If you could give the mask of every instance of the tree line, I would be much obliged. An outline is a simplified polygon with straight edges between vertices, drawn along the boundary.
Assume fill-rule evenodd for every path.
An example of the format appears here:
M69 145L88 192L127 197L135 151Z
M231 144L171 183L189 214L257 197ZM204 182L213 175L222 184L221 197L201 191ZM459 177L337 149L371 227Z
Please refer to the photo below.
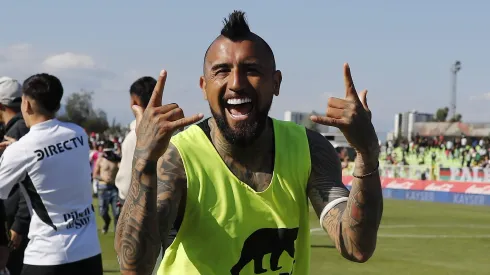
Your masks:
M447 107L443 107L445 108L440 108L436 110L435 116L434 118L436 122L461 122L462 120L462 116L461 114L457 114L453 117L449 119L448 120L449 108Z
M127 129L115 121L115 119L109 124L106 112L98 108L96 109L93 104L93 92L82 90L79 92L73 93L67 96L64 106L64 112L58 116L58 120L74 123L84 128L89 133L93 132L108 135L123 135Z

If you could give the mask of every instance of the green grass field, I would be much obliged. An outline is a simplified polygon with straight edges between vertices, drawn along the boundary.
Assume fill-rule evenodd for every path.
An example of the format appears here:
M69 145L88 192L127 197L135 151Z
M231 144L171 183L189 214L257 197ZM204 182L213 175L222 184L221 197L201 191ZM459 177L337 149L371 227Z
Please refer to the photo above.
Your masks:
M367 263L361 264L352 263L342 258L333 246L326 234L318 230L319 225L317 216L311 210L312 245L311 275L330 274L362 274L393 275L416 274L443 275L458 274L490 274L490 208L459 205L406 201L385 200L384 213L378 240L378 246L374 256ZM116 257L113 247L114 233L109 231L108 235L100 235L103 252L105 274L119 274Z

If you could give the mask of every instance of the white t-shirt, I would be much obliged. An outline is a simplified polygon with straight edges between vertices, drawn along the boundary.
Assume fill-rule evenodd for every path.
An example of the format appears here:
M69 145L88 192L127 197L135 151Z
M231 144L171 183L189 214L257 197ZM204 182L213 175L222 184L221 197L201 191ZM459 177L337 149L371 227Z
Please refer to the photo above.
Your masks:
M121 146L122 157L117 175L116 174L115 184L119 191L119 197L124 200L126 197L130 186L132 174L132 166L134 153L137 139L135 129L136 121L133 121L130 125L130 131L124 140Z
M95 209L92 204L92 194L90 182L91 176L91 170L88 158L89 152L88 136L82 128L72 123L65 123L54 119L31 126L29 133L16 142L7 147L0 160L0 199L6 199L15 183L21 183L20 187L26 199L32 216L28 236L30 241L25 252L24 263L31 265L56 265L74 262L89 258L100 254L101 250L97 232Z

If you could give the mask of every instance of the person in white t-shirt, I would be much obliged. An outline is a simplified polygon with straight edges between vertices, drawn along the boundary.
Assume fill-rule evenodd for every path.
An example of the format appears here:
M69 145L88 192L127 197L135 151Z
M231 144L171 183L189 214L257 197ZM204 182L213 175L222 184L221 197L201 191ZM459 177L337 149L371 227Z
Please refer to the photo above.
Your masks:
M121 157L122 157L117 175L116 174L115 184L119 191L119 202L124 205L124 201L128 192L131 181L131 172L133 161L133 155L136 145L136 134L135 130L136 122L134 119L130 125L130 131L126 136L121 146ZM155 86L157 82L152 76L144 76L139 78L131 85L129 90L130 100L130 107L135 105L146 108Z
M130 125L130 131L126 136L121 145L121 162L115 180L115 184L119 192L119 201L122 208L131 183L133 159L133 155L136 147L136 120L133 120ZM156 79L150 76L144 76L139 78L131 85L129 90L130 98L130 106L139 106L144 109L147 106L157 82ZM156 275L163 255L162 253L166 248L166 247L162 247L154 269L152 275ZM177 231L176 227L173 226L169 234L167 243L170 245L176 237ZM174 133L177 134L179 130Z
M22 275L65 274L87 274L96 275L103 274L101 253L96 224L96 218L92 201L92 193L90 185L91 169L88 159L89 153L89 139L83 128L71 123L61 122L55 118L63 95L63 86L57 77L47 74L38 74L30 77L23 83L21 109L26 124L30 129L29 133L7 147L0 160L0 198L5 199L14 185L20 182L20 188L26 198L32 216L28 237L30 241L25 252Z

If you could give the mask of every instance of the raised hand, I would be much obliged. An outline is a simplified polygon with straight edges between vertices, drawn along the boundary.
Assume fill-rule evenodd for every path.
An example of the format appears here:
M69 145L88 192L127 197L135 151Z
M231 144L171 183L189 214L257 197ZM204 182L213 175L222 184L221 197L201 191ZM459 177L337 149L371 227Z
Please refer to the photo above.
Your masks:
M326 116L312 116L311 119L313 122L338 128L344 135L349 143L361 154L366 154L378 151L378 139L373 125L371 121L371 112L367 104L367 89L358 94L353 83L349 65L344 63L345 99L331 97L328 101Z
M156 161L163 155L167 148L172 134L177 130L197 122L203 118L203 114L199 114L189 117L185 117L182 109L175 103L172 104L162 105L163 92L167 76L167 72L162 70L147 107L144 111L140 106L132 106L136 116L136 127L137 141L135 153L138 152L140 158L152 161Z

